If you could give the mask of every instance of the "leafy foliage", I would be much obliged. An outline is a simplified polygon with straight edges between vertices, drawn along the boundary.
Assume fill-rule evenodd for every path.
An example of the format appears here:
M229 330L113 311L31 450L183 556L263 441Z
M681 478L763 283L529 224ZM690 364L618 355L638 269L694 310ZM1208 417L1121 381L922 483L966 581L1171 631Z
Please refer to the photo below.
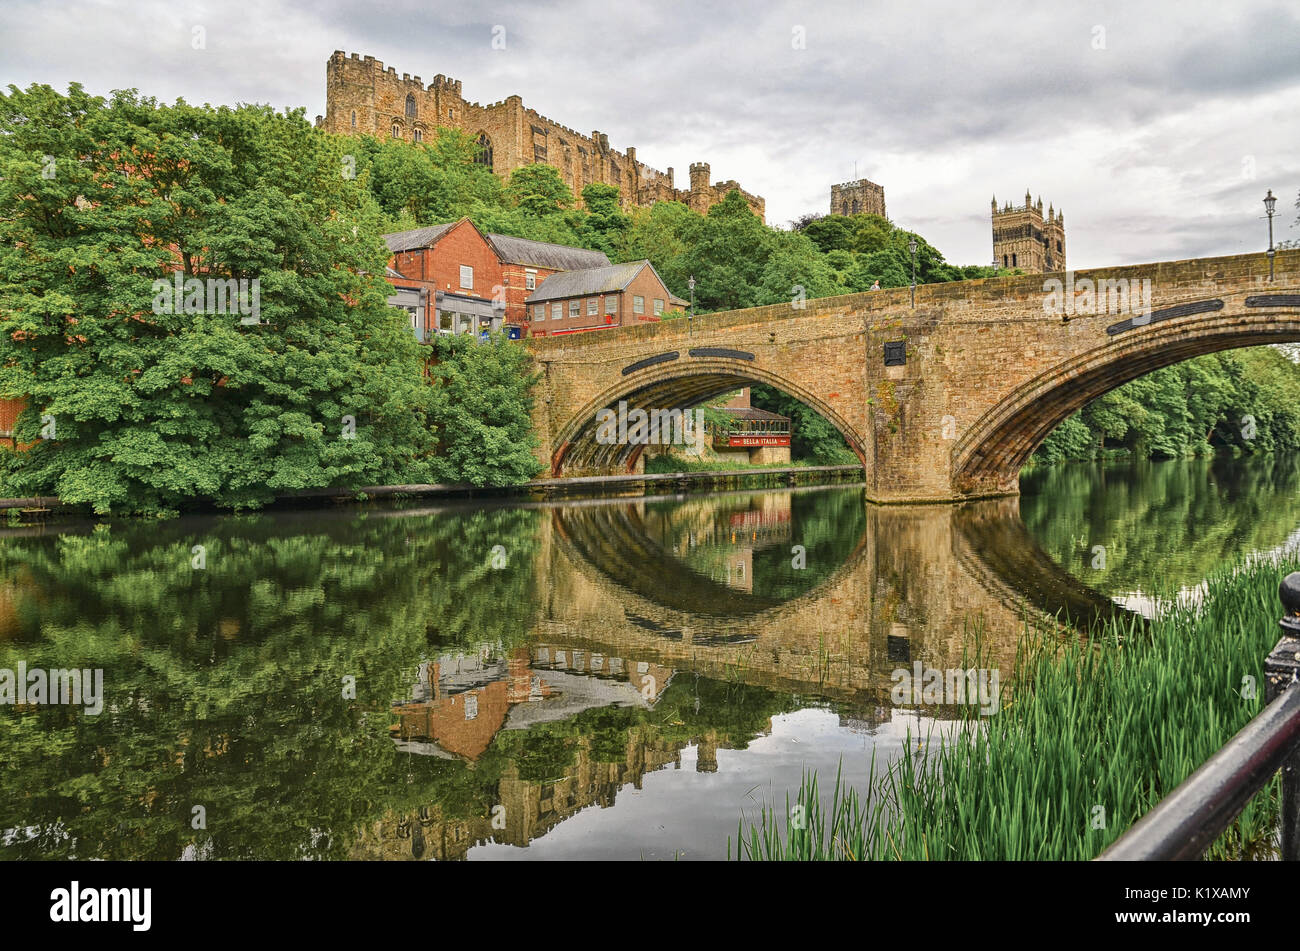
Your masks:
M1278 348L1258 347L1203 356L1150 373L1094 400L1052 432L1035 453L1035 460L1049 463L1069 459L1091 459L1107 452L1120 451L1153 458L1168 458L1214 451L1259 453L1300 450L1300 368Z
M42 85L0 97L0 394L29 402L15 429L19 442L36 442L45 415L54 419L56 436L5 459L11 492L53 494L101 512L167 511L198 495L230 507L255 506L282 492L321 486L424 480L432 394L421 378L422 357L399 312L387 306L381 218L369 193L346 178L342 143L316 133L297 112L278 115L265 107L218 108L159 104L128 90L106 101L73 86L65 97ZM160 305L155 280L182 278L258 281L261 323L249 324L205 298L197 308Z
M438 442L432 464L438 482L466 482L477 486L518 484L530 480L543 469L532 452L540 443L529 416L533 403L531 388L536 379L527 351L497 334L485 342L465 336L439 336L434 341L435 358L431 371L437 396L430 415L438 431Z

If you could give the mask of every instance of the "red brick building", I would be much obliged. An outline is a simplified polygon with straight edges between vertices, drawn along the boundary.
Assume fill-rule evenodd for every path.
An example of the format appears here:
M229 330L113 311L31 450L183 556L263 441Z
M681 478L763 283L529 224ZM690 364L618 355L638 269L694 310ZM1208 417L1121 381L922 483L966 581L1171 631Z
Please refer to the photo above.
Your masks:
M671 295L657 272L648 260L561 272L553 276L526 298L532 332L537 335L552 335L595 330L647 321L659 321L663 314L682 310L685 302Z
M393 255L386 278L399 292L390 301L412 313L413 331L423 340L433 333L477 333L487 330L508 330L514 337L528 334L527 296L554 274L577 268L591 268L609 264L608 257L601 252L481 232L467 217L455 222L385 235L386 242Z
M489 233L487 238L495 249L501 265L506 304L506 323L528 327L527 298L547 279L560 272L609 266L610 262L607 256L602 252Z

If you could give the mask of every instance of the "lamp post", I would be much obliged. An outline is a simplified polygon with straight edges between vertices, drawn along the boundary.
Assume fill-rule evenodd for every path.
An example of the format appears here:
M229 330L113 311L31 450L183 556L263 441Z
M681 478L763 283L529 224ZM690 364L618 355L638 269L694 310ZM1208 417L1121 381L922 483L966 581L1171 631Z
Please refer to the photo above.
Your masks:
M693 274L688 280L688 287L690 291L690 308L688 314L688 340L692 334L693 322L694 296L694 291L696 284Z
M916 272L916 253L918 245L914 235L909 240L908 248L912 259L911 301L911 306L915 308Z
M1273 230L1272 221L1275 211L1276 199L1272 194L1271 189L1269 189L1266 196L1263 200L1265 205L1268 222L1269 236L1269 244L1267 252L1269 267L1269 278L1270 284L1274 279L1274 266L1275 250L1273 240Z

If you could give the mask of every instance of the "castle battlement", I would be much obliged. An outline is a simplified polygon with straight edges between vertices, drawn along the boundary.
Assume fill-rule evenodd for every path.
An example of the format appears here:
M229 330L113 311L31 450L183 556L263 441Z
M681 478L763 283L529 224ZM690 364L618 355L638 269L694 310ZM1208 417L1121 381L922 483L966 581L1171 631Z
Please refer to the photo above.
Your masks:
M692 163L690 190L674 189L672 170L663 172L637 160L635 147L629 146L625 152L610 148L608 135L597 130L585 135L524 106L517 94L485 106L464 99L461 81L438 73L426 86L419 76L401 73L370 56L336 51L327 60L327 114L317 123L329 133L392 136L412 141L422 130L437 127L455 128L477 139L483 147L483 162L504 179L516 168L538 162L555 167L575 196L589 183L604 183L618 188L625 206L668 200L682 201L703 214L732 188L739 190L757 216L764 216L765 200L740 188L733 180L713 185L708 184L708 163ZM520 109L532 128L519 130ZM577 155L566 159L562 149L575 148Z

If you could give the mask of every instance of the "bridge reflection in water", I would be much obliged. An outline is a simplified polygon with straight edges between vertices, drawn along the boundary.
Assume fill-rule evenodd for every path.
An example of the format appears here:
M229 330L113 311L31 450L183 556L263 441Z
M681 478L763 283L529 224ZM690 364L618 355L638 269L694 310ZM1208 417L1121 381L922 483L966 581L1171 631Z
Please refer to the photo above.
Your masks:
M457 818L438 805L387 818L366 831L354 855L391 858L462 857L477 843L526 845L589 805L611 806L624 786L640 789L647 772L682 766L682 751L694 746L696 771L716 771L718 749L742 749L772 726L772 714L828 702L848 729L874 732L893 717L890 671L902 666L957 667L968 661L975 635L1006 683L1026 618L1068 618L1078 628L1123 610L1063 572L1042 551L1021 522L1016 497L950 506L880 507L866 504L859 490L844 489L729 494L699 498L578 503L547 511L533 563L539 602L526 646L446 652L421 666L410 698L394 704L393 740L403 753L475 765L494 743L512 747L527 730L626 714L608 735L584 726L567 734L564 761L532 768L519 755L504 767L491 797L499 811ZM927 708L926 716L956 716L952 708Z

